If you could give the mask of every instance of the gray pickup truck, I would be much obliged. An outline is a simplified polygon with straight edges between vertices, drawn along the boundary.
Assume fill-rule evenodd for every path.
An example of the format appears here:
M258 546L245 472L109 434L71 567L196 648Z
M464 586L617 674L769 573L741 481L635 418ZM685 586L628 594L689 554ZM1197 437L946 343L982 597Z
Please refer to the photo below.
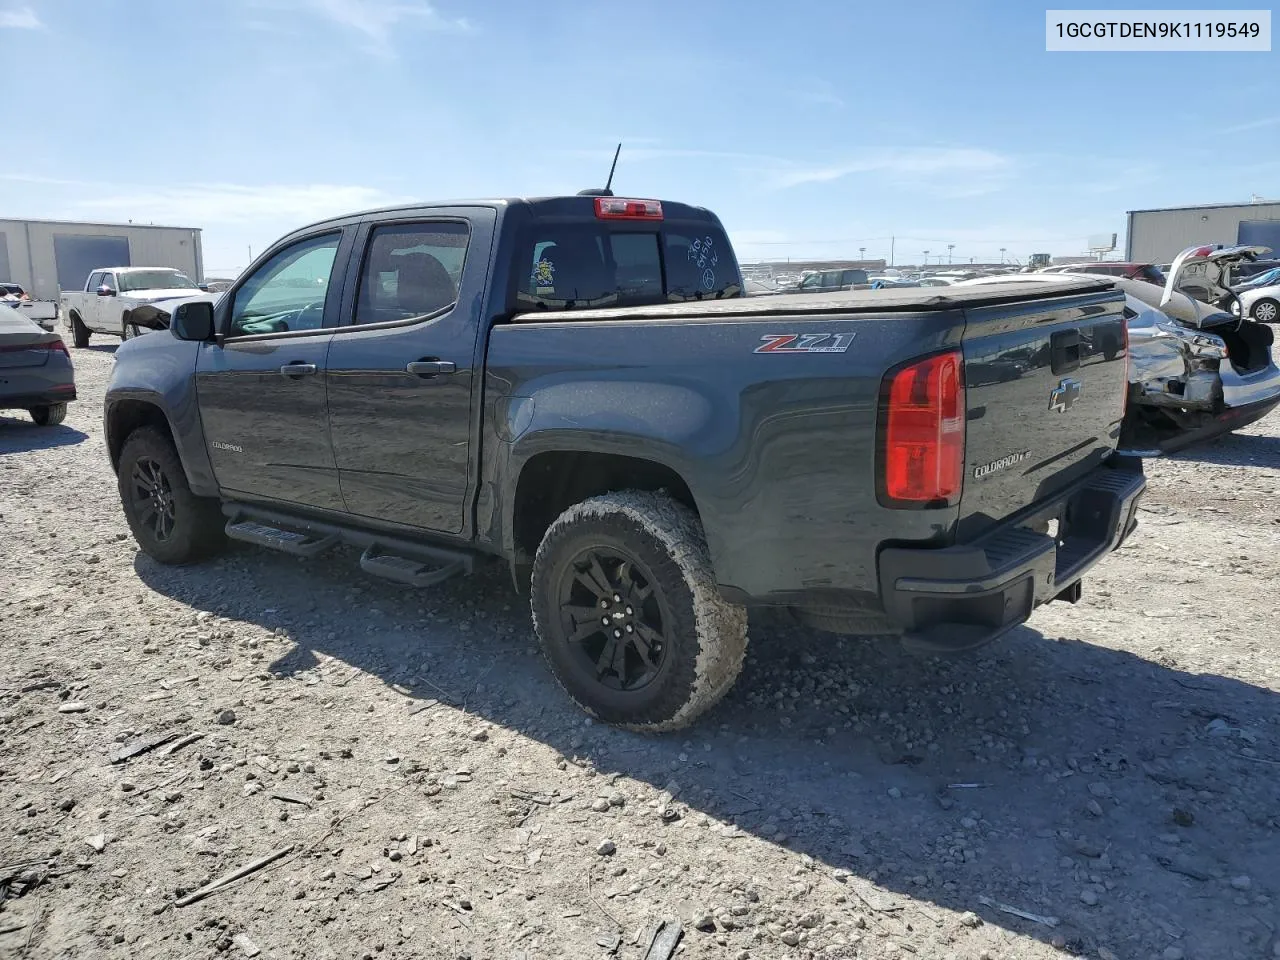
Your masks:
M999 636L1051 599L1077 600L1083 574L1131 532L1144 482L1140 462L1115 455L1126 390L1124 298L1106 281L743 298L741 272L718 218L702 208L591 192L579 196L411 206L332 219L292 233L265 252L223 296L153 304L162 332L121 346L105 401L105 433L126 517L143 552L166 564L205 558L230 537L309 557L340 544L358 547L364 571L424 588L470 570L477 555L506 560L518 590L530 595L534 627L553 672L576 702L604 721L643 730L678 729L728 691L744 663L748 606L781 606L822 630L898 635L921 650L966 650Z

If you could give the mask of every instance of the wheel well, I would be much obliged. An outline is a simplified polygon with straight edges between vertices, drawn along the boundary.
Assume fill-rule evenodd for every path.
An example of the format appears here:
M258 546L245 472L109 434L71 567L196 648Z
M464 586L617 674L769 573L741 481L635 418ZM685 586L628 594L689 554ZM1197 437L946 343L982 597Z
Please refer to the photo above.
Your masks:
M536 455L525 464L518 481L513 508L513 527L515 546L513 569L519 590L527 590L532 559L548 527L567 508L591 497L619 490L663 490L676 500L697 512L696 503L685 481L671 468L653 461L614 455L579 452L550 452Z
M120 454L130 434L142 426L150 426L156 428L172 442L173 436L168 420L159 407L146 401L136 400L123 400L113 405L109 413L106 428L106 434L111 461L114 468L118 467Z

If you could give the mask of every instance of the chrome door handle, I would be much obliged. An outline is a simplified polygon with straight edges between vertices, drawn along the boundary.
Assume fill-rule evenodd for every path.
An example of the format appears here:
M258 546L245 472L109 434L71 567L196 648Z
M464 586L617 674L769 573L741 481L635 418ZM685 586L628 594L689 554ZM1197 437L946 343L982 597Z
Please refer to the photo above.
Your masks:
M423 377L428 377L443 374L455 373L456 365L452 361L429 360L409 362L405 368L406 372Z
M295 362L284 365L279 368L279 373L284 376L295 377L306 375L313 375L317 373L318 369L317 365L313 363Z

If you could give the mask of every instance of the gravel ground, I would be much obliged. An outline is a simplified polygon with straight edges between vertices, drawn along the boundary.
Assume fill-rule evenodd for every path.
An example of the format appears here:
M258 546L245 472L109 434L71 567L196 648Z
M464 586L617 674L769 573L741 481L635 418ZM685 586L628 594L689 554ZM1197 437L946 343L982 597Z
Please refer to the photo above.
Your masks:
M307 563L247 546L199 568L162 568L138 553L127 534L101 437L100 412L111 349L75 351L81 397L62 428L38 429L19 417L0 416L0 744L0 956L50 957L642 958L660 920L683 926L679 957L1046 958L1056 956L1224 960L1280 957L1280 630L1274 593L1280 558L1280 415L1181 457L1153 464L1139 532L1087 580L1081 604L1048 606L1028 626L977 655L945 660L910 657L893 645L809 633L776 616L752 616L750 658L735 691L697 727L655 738L595 726L567 703L534 650L528 612L499 565L433 592L408 592L362 575L349 552ZM184 907L179 899L219 876L287 850L248 878ZM160 736L178 737L123 760L112 753Z

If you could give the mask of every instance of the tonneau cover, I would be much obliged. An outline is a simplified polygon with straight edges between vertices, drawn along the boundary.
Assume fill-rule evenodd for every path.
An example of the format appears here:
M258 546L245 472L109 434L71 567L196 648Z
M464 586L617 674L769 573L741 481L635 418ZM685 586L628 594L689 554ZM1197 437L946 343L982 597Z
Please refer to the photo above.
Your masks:
M836 313L928 312L1100 292L1115 288L1113 278L1100 275L1097 279L1070 278L1054 284L1038 281L957 287L884 289L841 292L828 295L794 294L661 304L645 306L565 310L524 313L511 318L513 323L549 323L599 320L692 319L725 319L786 315L817 315Z

